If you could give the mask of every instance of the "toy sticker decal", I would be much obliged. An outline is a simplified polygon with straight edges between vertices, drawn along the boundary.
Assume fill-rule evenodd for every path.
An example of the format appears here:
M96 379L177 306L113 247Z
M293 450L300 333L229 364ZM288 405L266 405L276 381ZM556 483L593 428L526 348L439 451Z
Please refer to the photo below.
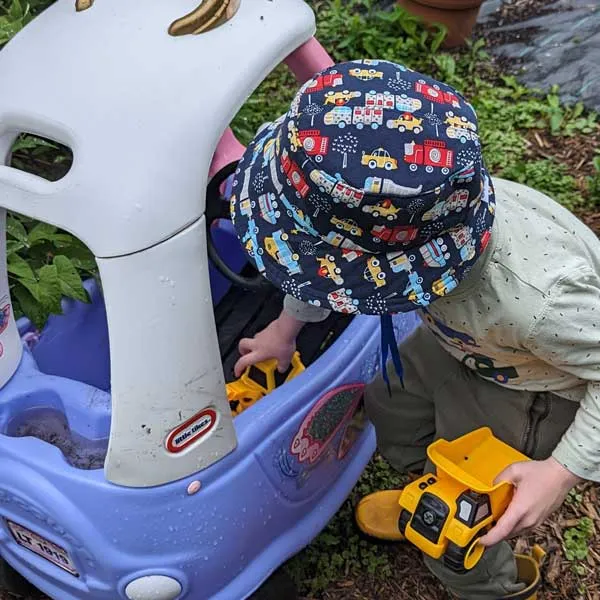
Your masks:
M211 431L212 431L217 423L217 414L214 409L209 408L201 411L173 430L168 434L165 444L167 451L172 454L178 454L207 435Z
M364 385L348 385L332 390L319 400L303 421L298 432L291 443L291 454L296 456L299 462L305 462L314 463L327 448L330 441L353 413L362 393Z
M8 303L3 305L0 309L0 335L7 329L9 322L11 307L10 303ZM0 302L6 301L6 296Z

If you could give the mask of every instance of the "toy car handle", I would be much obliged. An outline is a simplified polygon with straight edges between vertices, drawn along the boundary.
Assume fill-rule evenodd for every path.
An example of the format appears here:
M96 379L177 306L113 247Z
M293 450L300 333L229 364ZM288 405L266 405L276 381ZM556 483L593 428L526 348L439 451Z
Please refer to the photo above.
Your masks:
M234 284L246 289L255 290L262 289L267 285L267 280L259 273L251 277L247 277L240 275L231 269L220 257L212 241L211 228L214 221L218 219L230 218L228 205L223 200L220 193L221 184L236 170L237 164L246 149L237 139L229 127L220 140L213 157L209 172L210 180L207 191L206 212L206 221L208 230L207 239L208 255L217 269ZM319 72L333 65L333 61L317 39L313 37L288 56L284 61L297 79L298 83L302 84Z

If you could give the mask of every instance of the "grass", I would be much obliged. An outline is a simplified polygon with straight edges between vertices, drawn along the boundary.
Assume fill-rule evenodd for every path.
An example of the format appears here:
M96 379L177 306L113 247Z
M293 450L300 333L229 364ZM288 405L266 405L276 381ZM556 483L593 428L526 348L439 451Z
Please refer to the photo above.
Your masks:
M594 149L600 137L597 115L580 105L562 106L555 88L544 93L524 87L515 78L502 72L487 53L484 40L478 40L455 52L441 51L444 29L425 30L418 20L397 8L382 13L371 0L309 0L317 16L317 37L337 62L358 58L378 58L396 61L456 86L473 104L479 116L482 145L488 166L493 174L515 180L541 190L578 213L596 215L600 205L600 153ZM404 481L379 457L374 458L347 501L322 534L285 567L309 598L387 598L446 598L420 565L417 553L407 547L373 543L358 534L351 515L359 497L374 490L397 487ZM560 514L532 536L517 543L522 549L533 541L541 541L552 553L547 572L547 598L599 598L585 593L584 583L599 586L594 570L600 563L600 556L594 548L594 527L599 524L597 487L588 485L572 493ZM242 142L248 142L262 123L272 120L287 110L296 86L290 73L281 66L266 80L240 110L232 127ZM8 237L19 244L19 267L31 278L27 265L34 270L33 279L39 282L39 270L54 263L55 249L50 248L48 261L42 261L43 249L30 242L41 233L34 223L15 219ZM0 47L39 11L51 2L47 0L0 0ZM21 148L16 157L26 169L35 163L55 165L65 159L58 148L36 145ZM44 243L57 244L82 274L94 270L83 250L57 232L46 232ZM23 312L35 310L24 305Z

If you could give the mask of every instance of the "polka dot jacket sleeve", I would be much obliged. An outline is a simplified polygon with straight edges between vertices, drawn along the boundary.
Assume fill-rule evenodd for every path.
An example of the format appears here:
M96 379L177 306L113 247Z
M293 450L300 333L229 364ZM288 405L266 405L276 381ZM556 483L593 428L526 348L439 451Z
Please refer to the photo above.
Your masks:
M573 473L587 480L600 481L600 276L586 266L560 280L549 293L542 313L536 317L529 334L528 343L530 351L541 359L559 369L579 377L584 385L587 381L586 393L574 420L553 453L554 458Z

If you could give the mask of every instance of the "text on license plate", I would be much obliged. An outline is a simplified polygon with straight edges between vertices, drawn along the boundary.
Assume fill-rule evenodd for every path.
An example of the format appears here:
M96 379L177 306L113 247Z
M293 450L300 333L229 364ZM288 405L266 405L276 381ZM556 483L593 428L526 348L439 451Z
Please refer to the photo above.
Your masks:
M65 549L41 536L24 527L9 520L5 520L16 542L23 547L46 559L74 576L78 576L78 573L72 560L69 554Z

